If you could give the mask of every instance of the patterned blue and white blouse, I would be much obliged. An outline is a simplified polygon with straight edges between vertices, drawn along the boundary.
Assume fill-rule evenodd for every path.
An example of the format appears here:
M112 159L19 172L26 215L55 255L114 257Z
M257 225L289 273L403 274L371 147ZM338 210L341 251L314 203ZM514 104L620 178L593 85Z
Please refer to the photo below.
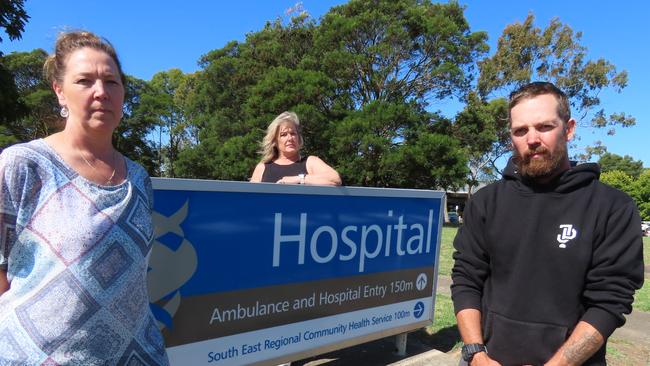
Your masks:
M0 269L6 271L11 288L0 296L0 364L39 365L168 365L162 337L149 306L146 284L146 276L153 233L151 217L152 193L150 180L145 169L126 158L127 180L116 186L101 186L87 180L70 168L43 139L6 148L0 156Z

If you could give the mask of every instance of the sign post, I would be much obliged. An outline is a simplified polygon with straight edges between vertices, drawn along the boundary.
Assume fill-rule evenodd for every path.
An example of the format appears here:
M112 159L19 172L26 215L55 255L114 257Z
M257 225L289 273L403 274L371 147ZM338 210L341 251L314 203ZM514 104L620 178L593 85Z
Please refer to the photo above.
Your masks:
M419 328L430 324L433 317L435 288L440 244L443 192L414 190L262 184L153 178L155 239L148 280L152 310L162 331L172 365L237 365L248 364L271 365L299 359Z

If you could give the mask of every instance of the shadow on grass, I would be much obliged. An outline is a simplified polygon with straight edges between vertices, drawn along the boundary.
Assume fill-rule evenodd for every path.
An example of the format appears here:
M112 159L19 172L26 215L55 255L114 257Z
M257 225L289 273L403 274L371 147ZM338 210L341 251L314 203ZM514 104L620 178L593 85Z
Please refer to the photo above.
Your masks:
M414 334L421 342L430 346L433 348L446 353L450 351L462 341L457 327L455 325L444 328L433 334L429 334L424 330L419 330Z

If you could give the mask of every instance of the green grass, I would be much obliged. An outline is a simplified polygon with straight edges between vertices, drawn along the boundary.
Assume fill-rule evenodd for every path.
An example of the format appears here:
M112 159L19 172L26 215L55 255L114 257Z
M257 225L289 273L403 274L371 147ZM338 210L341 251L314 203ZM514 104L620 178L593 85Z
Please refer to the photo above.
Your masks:
M609 341L606 346L606 355L608 363L612 364L612 361L619 361L624 360L625 356L619 349L618 345L611 341Z
M644 235L643 240L643 261L646 265L650 264L650 237Z
M633 309L642 311L646 312L650 312L650 280L647 275L645 278L644 286L639 290L635 294L635 300L633 304Z
M427 327L427 331L431 334L435 333L442 329L454 326L456 326L456 320L455 315L453 309L453 304L450 297L446 295L441 294L437 294L436 297L435 311L433 324L431 326Z
M650 276L646 275L644 285L640 290L636 292L633 307L636 310L640 310L646 312L650 312ZM650 265L650 237L644 237L643 239L644 247L643 251L644 261L645 266Z
M424 341L432 346L436 349L446 352L459 349L462 345L456 325L456 320L451 299L448 295L437 294L435 301L435 310L433 323L425 329ZM442 227L441 243L438 272L440 276L450 276L453 263L453 240L458 229L454 227Z
M432 324L425 329L423 341L440 351L446 352L458 349L463 346L456 324L456 320L453 308L451 297L437 293L436 298L434 320Z
M453 265L453 260L452 256L453 252L453 240L457 232L457 228L453 227L443 227L442 231L440 256L439 257L439 269L438 271L439 275L450 276L451 274L451 269Z

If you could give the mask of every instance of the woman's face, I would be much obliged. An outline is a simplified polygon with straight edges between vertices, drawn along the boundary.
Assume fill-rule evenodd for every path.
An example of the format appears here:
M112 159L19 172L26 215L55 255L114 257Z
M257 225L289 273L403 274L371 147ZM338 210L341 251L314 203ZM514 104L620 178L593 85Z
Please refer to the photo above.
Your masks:
M290 122L282 122L279 126L276 139L277 143L277 147L279 152L281 156L294 156L298 154L300 149L300 138L296 127L294 123Z
M68 121L74 123L81 123L84 128L115 130L122 116L122 107L124 99L124 89L120 76L119 70L114 60L105 52L90 48L81 48L70 54L65 64L65 72L62 85L54 84L54 88L61 106L65 106L69 111Z

